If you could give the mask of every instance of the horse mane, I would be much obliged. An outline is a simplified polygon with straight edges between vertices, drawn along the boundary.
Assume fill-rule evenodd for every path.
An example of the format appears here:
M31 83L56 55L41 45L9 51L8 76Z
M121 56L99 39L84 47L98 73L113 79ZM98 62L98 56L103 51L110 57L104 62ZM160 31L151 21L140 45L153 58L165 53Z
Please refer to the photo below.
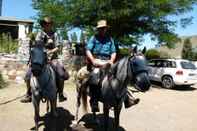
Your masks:
M120 81L125 81L127 77L128 64L129 58L130 57L124 57L118 61L113 65L112 65L111 69L112 75Z

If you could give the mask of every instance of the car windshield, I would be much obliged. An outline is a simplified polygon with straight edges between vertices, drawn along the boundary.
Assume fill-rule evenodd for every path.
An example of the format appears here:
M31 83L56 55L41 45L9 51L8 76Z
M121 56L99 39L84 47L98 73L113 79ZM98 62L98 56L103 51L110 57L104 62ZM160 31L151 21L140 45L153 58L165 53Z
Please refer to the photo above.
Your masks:
M196 69L195 65L190 62L183 62L182 60L181 65L181 67L184 69Z

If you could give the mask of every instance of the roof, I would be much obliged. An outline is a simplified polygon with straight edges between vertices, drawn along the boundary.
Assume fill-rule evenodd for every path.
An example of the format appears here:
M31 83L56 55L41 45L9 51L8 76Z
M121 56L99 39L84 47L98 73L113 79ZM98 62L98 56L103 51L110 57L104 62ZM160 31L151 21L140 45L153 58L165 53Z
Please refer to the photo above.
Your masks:
M13 17L6 17L0 16L0 21L7 21L20 22L29 23L33 24L35 22L33 20L29 19L21 19Z
M188 61L190 60L179 58L166 58L168 59L162 58L159 58L155 59L150 59L150 61L153 60L162 60L175 61Z

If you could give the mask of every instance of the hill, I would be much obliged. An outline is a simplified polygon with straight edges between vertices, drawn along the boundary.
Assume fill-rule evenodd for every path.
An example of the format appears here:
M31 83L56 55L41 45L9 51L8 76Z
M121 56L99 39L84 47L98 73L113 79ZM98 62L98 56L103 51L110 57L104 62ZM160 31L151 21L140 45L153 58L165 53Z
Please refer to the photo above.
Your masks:
M195 36L184 37L186 36L182 37L181 36L181 41L177 43L176 43L174 48L170 49L168 47L164 46L159 47L156 49L160 52L165 52L171 56L173 58L181 58L181 54L183 46L184 40L188 38L189 38L192 44L192 48L196 51L197 51L197 35L193 35Z

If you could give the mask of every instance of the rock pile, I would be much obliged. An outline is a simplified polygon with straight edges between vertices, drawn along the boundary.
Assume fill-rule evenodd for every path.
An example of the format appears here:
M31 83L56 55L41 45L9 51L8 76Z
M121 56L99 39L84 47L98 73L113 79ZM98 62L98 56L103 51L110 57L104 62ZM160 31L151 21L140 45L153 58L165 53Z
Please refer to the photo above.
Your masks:
M26 64L19 61L16 57L18 55L11 54L13 55L7 54L0 54L0 60L1 58L0 65L0 71L2 75L5 80L16 80L18 82L22 82L23 80L23 78L25 74L26 68L27 70L27 66Z

